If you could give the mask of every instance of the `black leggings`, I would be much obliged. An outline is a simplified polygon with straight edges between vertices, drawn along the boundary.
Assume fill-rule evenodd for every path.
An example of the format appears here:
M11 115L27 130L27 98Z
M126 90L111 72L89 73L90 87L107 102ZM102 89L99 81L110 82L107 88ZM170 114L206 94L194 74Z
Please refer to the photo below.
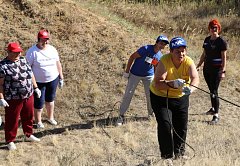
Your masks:
M203 74L208 87L211 94L210 96L211 100L211 104L217 114L219 111L219 98L215 96L218 96L218 89L221 79L220 81L219 73L220 69L219 68L215 68L209 69L204 68L203 70ZM212 95L213 94L215 95Z
M158 140L160 148L161 156L163 158L172 158L174 152L175 156L177 155L183 155L185 151L185 143L187 132L188 113L189 101L189 96L186 95L180 98L169 98L168 101L168 110L167 107L167 98L158 96L150 92L150 95L151 103L158 125ZM172 132L172 126L173 125L174 128L176 132ZM176 134L176 133L181 137L182 139L179 138ZM170 121L172 121L172 125L171 125Z

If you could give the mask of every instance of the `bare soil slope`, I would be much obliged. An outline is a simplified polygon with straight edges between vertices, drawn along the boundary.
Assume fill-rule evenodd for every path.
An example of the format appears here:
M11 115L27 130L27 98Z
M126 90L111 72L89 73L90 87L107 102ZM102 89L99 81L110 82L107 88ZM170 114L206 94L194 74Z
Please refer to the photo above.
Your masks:
M34 163L38 165L42 163L49 165L58 165L57 163L65 163L64 158L59 161L51 161L51 157L43 160L44 156L49 154L43 154L42 151L49 151L49 153L57 153L52 149L58 142L48 138L46 143L43 138L53 134L66 134L67 130L82 129L91 129L93 125L106 123L106 116L116 117L118 114L116 109L119 105L118 101L121 100L122 94L125 88L126 80L121 77L124 65L128 58L127 56L138 47L144 43L153 42L154 40L132 33L116 24L111 23L106 19L91 12L81 7L80 3L70 0L30 0L7 0L0 3L0 15L2 16L0 22L1 35L0 46L0 54L2 59L6 55L5 50L8 43L14 41L20 42L25 51L35 43L37 39L37 34L40 28L47 28L50 32L51 38L50 43L56 47L59 52L63 68L65 80L65 84L63 89L57 92L55 117L59 123L56 127L51 126L45 123L46 128L41 130L35 130L35 134L43 140L47 146L38 145L31 147L31 145L17 144L18 149L25 149L25 145L29 148L29 152L39 150L38 155L43 157L32 160L31 157L23 158L19 151L13 154L7 152L4 143L4 132L2 127L0 131L1 135L1 156L7 160L1 163L4 165L29 165L29 163ZM21 127L19 128L17 141L22 142L23 140ZM64 138L64 146L60 142L60 147L75 146L66 144L65 140L72 142L71 138ZM71 157L72 152L60 150ZM137 98L145 101L143 96L137 95ZM2 108L1 114L4 118L4 112ZM78 137L84 137L84 132ZM144 103L138 106L140 109ZM85 158L86 162L88 162L88 158Z
M163 165L160 160L156 134L156 124L154 120L146 121L145 99L141 85L137 90L131 105L131 110L128 114L135 120L142 120L114 128L106 122L112 122L117 115L117 109L125 88L126 80L121 77L124 65L130 54L143 44L154 43L155 40L144 34L132 31L112 22L107 19L93 13L82 6L81 1L63 0L0 0L0 33L1 37L0 44L0 53L4 58L7 43L13 41L20 41L25 51L35 43L37 33L41 27L47 28L51 35L51 44L55 46L59 52L63 68L65 80L65 87L57 92L55 117L59 123L55 128L45 123L47 128L40 130L35 130L35 134L43 140L38 144L24 143L20 127L17 146L18 150L14 152L5 151L3 129L0 130L0 156L2 160L0 165L118 165L149 165L149 156L154 157L152 165ZM221 122L219 126L210 126L206 123L210 118L201 114L208 110L210 106L208 95L200 91L196 91L191 98L188 141L196 150L196 158L190 161L176 161L178 165L207 165L211 163L215 165L229 165L239 164L238 154L240 147L238 130L239 123L238 119L240 114L237 108L228 103L222 102L221 109ZM238 102L239 92L235 90L239 85L238 70L231 68L227 79L223 82L220 92L221 96L234 102ZM103 132L102 128L94 127L103 123L110 134L110 138ZM199 88L207 89L203 80ZM237 62L230 63L238 68ZM190 52L197 51L190 48ZM1 116L5 115L2 109Z
M42 1L36 0L17 0L13 1L4 1L1 5L0 14L2 15L0 25L2 32L2 38L0 46L0 54L5 55L4 49L9 41L19 41L25 50L35 43L37 33L41 27L47 28L51 34L51 44L55 46L58 50L61 58L65 79L65 86L63 90L58 92L56 108L56 115L60 122L69 122L69 119L74 119L79 118L78 112L81 111L81 107L90 106L98 108L113 106L115 102L119 101L125 86L125 80L121 78L123 67L127 60L128 55L144 42L150 42L150 39L146 39L142 36L140 37L135 34L132 34L118 25L110 23L105 19L83 8L75 2L70 0L56 1L58 0L46 0Z

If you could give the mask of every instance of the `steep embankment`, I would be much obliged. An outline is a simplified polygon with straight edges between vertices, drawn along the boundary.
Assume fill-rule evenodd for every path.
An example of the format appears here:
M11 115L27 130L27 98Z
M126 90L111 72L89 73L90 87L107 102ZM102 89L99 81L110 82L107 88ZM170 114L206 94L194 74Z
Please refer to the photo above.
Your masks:
M145 101L141 85L138 89L134 98L128 115L133 114L130 118L142 120L126 124L120 127L105 126L105 128L95 127L86 123L87 120L94 120L87 114L98 114L112 109L113 105L121 99L126 82L121 76L123 65L126 61L128 56L141 45L155 42L150 37L125 28L109 20L91 12L82 6L85 1L77 0L0 0L0 26L1 30L0 53L4 55L4 49L8 42L18 40L26 51L36 40L36 35L41 27L49 29L51 36L51 42L59 51L63 68L65 80L65 87L57 92L56 107L55 115L60 125L51 126L44 122L46 129L34 130L35 134L41 138L41 142L36 144L24 142L21 136L22 132L20 127L16 145L18 149L13 152L4 151L4 131L0 129L0 151L1 165L85 165L98 166L112 165L117 166L148 165L165 165L160 157L156 134L156 123L153 119L148 121L144 118L138 117L147 115L145 108ZM191 96L191 101L189 113L189 127L187 141L194 148L195 152L188 147L186 153L190 156L197 155L191 160L184 161L178 160L174 161L174 165L239 165L239 118L240 114L238 108L228 103L221 101L221 119L219 125L211 126L207 123L211 118L202 114L210 108L209 95L197 89ZM228 62L236 67L227 69L227 78L221 83L220 96L237 103L239 94L236 89L239 85L239 64L235 62ZM202 45L203 36L190 36L188 49L191 56L198 57L201 51L198 46ZM98 122L103 122L109 113L104 116L92 117ZM207 89L201 74L200 88ZM118 116L116 110L114 116ZM142 6L141 10L147 9ZM47 118L45 113L43 119ZM236 40L231 39L230 43ZM3 110L0 115L4 115Z
M97 127L89 130L93 126L85 125L87 120L93 120L83 116L89 114L98 114L112 109L113 105L121 99L123 92L125 88L126 80L121 77L123 69L123 64L125 64L128 56L138 47L143 44L155 41L147 37L130 32L126 29L116 24L81 7L79 3L69 0L64 0L60 1L56 0L18 0L12 1L8 0L0 4L0 13L2 16L0 19L1 37L0 44L0 55L5 56L5 48L8 42L15 41L20 42L25 51L36 41L36 35L41 27L47 28L50 32L51 36L50 42L56 47L59 52L63 68L65 83L63 90L58 90L57 95L55 113L56 120L59 122L58 126L51 126L44 122L45 129L38 130L34 130L35 134L41 139L41 144L32 144L23 142L21 127L18 131L17 146L18 150L12 153L4 150L0 151L1 158L6 160L0 162L3 165L77 165L81 164L86 165L109 165L108 156L106 153L115 156L119 153L124 154L124 150L111 152L115 145L112 139L106 139ZM4 132L1 127L0 133L1 137L0 149L5 149L4 144ZM122 155L120 165L127 165L126 156ZM146 115L148 113L142 109L143 102L136 107ZM138 100L137 102L145 101L143 95L137 95ZM107 117L103 116L93 118L100 121ZM91 160L94 156L100 159L95 161ZM69 129L84 129L68 132ZM134 162L134 158L130 157L130 163ZM46 112L44 112L43 119L46 119ZM124 133L116 130L117 134ZM0 115L5 116L2 110ZM111 143L113 147L107 148ZM102 148L105 149L103 154Z
M58 49L63 67L65 79L65 86L63 90L58 92L56 117L61 121L66 121L65 118L79 120L79 112L93 110L81 110L82 106L90 106L95 107L104 111L105 107L111 108L115 102L119 101L121 95L124 90L125 82L121 77L123 64L126 63L127 57L141 44L150 40L130 33L124 28L109 22L104 18L98 16L83 8L77 3L71 0L57 1L48 0L42 1L35 0L31 1L25 0L16 0L14 1L7 1L1 4L0 14L2 15L1 20L0 27L2 31L2 39L0 45L1 54L4 54L4 47L11 41L19 41L25 50L29 48L36 40L36 34L41 27L47 28L51 34L51 38L50 42Z

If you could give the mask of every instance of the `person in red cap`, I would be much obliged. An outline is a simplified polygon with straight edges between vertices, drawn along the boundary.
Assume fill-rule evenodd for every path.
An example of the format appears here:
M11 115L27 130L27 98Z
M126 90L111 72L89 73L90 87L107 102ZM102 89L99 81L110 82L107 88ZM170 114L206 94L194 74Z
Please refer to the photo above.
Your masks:
M0 106L5 107L5 139L7 143L8 150L15 150L16 148L14 143L17 133L19 117L21 118L22 125L23 131L26 136L26 140L31 141L41 141L33 135L33 121L34 109L33 100L34 100L33 96L33 92L35 92L38 99L41 95L41 91L37 87L36 81L32 71L25 58L21 55L22 49L18 43L14 42L8 44L7 51L8 55L0 63Z
M57 125L57 121L54 118L54 98L55 100L57 86L62 89L63 85L63 75L62 68L57 50L53 46L49 44L49 40L50 36L48 31L44 29L39 31L37 36L38 40L36 45L35 43L26 53L26 58L32 68L33 72L35 76L38 87L41 91L42 95L40 99L35 96L34 100L35 116L35 121L37 125L37 128L44 128L41 117L43 108L45 102L46 109L48 114L48 122L53 125Z
M203 63L204 63L203 72L204 77L210 91L211 104L212 106L209 111L206 112L207 115L213 115L212 122L211 120L210 124L216 124L219 120L219 114L218 116L219 109L219 105L218 90L220 82L225 76L226 70L226 62L227 44L225 40L219 35L221 31L221 26L218 20L214 19L209 22L208 28L210 35L211 36L206 37L203 44L203 49L204 49L198 64L197 66L198 70L202 64Z

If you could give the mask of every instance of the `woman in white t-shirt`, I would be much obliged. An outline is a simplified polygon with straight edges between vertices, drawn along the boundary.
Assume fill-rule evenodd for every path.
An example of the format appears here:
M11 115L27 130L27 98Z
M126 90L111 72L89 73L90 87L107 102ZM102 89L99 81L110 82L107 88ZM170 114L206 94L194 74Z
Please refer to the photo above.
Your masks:
M54 102L57 86L62 89L63 83L63 77L62 68L57 50L53 46L49 44L49 32L44 29L39 31L37 44L33 45L26 53L26 58L31 66L39 89L41 90L42 94L41 98L34 98L35 117L35 121L37 125L37 128L44 128L44 126L41 119L41 115L43 110L44 102L45 104L48 116L48 122L53 125L58 125L53 115L54 109Z

